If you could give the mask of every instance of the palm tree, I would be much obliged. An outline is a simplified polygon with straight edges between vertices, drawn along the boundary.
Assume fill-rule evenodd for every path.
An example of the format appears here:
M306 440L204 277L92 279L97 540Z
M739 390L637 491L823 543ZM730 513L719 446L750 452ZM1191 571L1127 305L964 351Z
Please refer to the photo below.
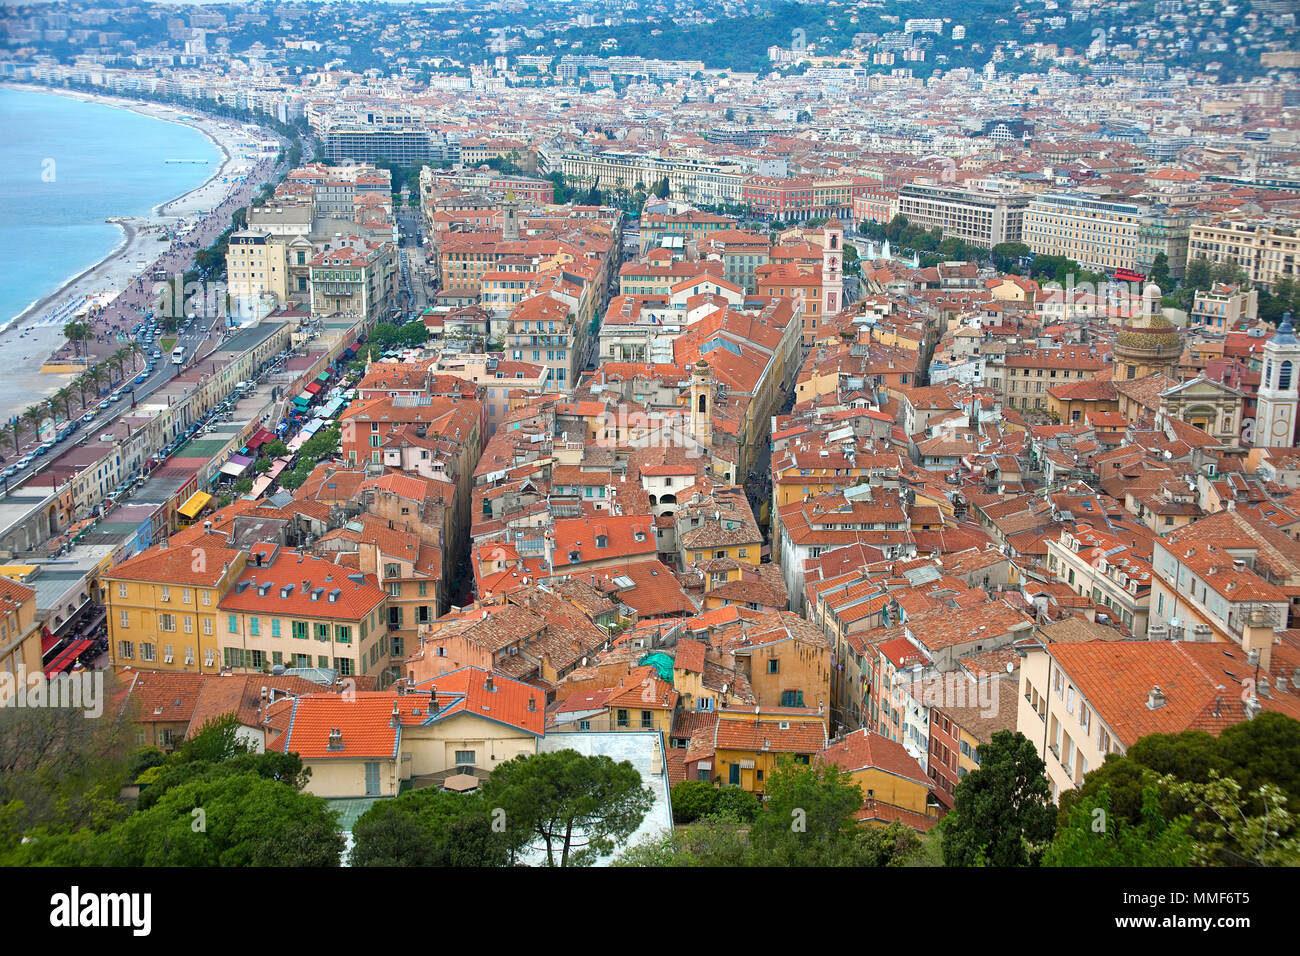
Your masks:
M87 370L86 375L89 379L92 387L94 397L98 397L105 375L104 371L98 365L93 365Z
M89 340L93 333L92 328L89 323L75 320L65 324L63 331L67 340L73 343L75 356L81 357L82 343Z
M136 360L144 356L144 350L138 341L133 340L125 347L130 354L132 362L132 368L135 369L139 364Z
M39 426L44 421L47 416L47 410L42 406L32 406L22 413L22 419L33 431L34 437L39 438Z
M65 418L72 419L71 407L72 389L70 386L64 386L57 391L51 399L57 409L58 406L62 406Z
M80 397L80 403L83 409L86 407L86 393L91 387L90 377L89 372L85 372L75 378L71 384L78 390Z
M9 436L16 454L21 450L20 438L23 426L22 420L20 416L16 416L4 429Z
M119 348L108 358L108 363L116 367L119 379L122 378L128 350L124 348Z

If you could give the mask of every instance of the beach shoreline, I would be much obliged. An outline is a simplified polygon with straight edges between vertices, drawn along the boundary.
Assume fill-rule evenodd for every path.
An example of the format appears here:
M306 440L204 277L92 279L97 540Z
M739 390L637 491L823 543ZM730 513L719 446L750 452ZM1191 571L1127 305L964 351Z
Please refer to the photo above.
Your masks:
M158 261L175 246L163 239L172 232L182 243L203 217L210 215L245 188L244 176L259 168L260 156L249 150L250 140L283 138L257 124L221 120L178 107L104 94L46 87L38 84L2 83L5 89L59 96L130 111L150 118L195 129L214 145L219 155L214 171L197 186L155 204L148 215L114 217L106 220L120 228L122 236L111 251L0 325L0 348L4 349L11 373L5 387L0 388L0 414L9 416L58 390L74 377L68 372L41 372L48 362L60 365L77 364L62 332L62 326L89 307L102 312L135 285L137 292ZM118 342L86 342L92 360L107 347L110 352ZM259 133L252 133L246 127L256 127Z

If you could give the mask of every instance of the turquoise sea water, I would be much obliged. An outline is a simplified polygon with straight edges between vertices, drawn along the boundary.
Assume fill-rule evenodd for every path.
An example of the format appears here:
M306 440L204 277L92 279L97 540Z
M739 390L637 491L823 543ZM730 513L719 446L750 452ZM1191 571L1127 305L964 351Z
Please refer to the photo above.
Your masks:
M124 235L119 227L104 220L111 217L148 215L154 207L201 185L219 168L221 153L204 135L192 128L147 117L126 110L49 94L0 89L0 215L0 326L112 252ZM202 164L169 164L167 159L202 159Z

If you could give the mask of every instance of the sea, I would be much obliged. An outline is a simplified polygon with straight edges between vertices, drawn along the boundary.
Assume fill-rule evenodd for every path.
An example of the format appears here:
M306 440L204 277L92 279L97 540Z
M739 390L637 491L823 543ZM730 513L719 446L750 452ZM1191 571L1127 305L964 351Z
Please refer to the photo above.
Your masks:
M149 215L155 207L202 185L220 167L221 151L194 128L140 115L129 110L43 93L0 88L0 197L0 327L117 248L124 233L107 218ZM203 163L166 163L168 159L199 160Z

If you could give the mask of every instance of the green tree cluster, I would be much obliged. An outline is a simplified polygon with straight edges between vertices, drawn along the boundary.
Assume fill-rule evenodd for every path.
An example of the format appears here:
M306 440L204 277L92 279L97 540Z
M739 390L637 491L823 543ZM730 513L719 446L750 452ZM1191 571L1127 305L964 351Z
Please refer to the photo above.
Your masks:
M748 800L741 802L746 814L740 816L724 808L729 792L746 793L733 786L716 790L712 801L700 787L680 783L673 790L674 813L678 823L685 822L676 809L680 806L688 814L698 814L690 825L656 836L629 849L617 860L617 866L898 866L937 862L930 858L930 842L898 822L886 827L860 826L853 818L863 802L860 788L846 779L837 767L818 764L801 765L788 760L782 762L766 781L765 803L755 808Z
M255 753L238 737L239 719L229 713L209 721L167 758L151 747L127 759L95 753L83 758L120 785L134 779L142 789L133 811L115 792L111 801L103 785L97 789L99 809L89 820L61 804L53 815L36 826L15 827L15 808L9 804L0 805L0 836L9 835L0 846L0 863L11 865L108 866L338 866L345 843L334 814L320 798L302 792L309 775L296 754ZM127 727L126 721L95 721Z
M504 866L516 863L529 851L544 855L546 867L590 866L637 830L654 800L634 765L601 755L586 756L572 750L520 756L496 767L478 791L463 795L427 787L375 806L359 819L354 829L355 844L351 862L355 865Z

